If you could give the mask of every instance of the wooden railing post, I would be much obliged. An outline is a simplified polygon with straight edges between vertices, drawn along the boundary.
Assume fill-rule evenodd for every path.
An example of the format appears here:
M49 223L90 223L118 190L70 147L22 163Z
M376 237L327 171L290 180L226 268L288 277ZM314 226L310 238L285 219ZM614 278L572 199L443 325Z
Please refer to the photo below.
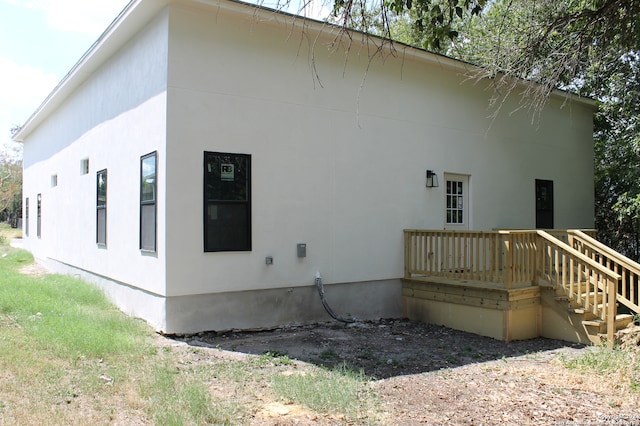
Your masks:
M410 244L410 230L404 230L404 277L409 279L411 275L410 270L410 266L409 264L411 255Z
M607 313L606 317L607 329L607 344L611 349L614 344L614 336L616 328L616 321L617 305L616 301L617 297L617 288L618 282L610 278L607 281L607 298L606 296L607 304Z
M511 289L513 284L514 259L513 258L515 250L513 244L513 234L508 233L504 241L505 270L504 273L504 284L506 289Z

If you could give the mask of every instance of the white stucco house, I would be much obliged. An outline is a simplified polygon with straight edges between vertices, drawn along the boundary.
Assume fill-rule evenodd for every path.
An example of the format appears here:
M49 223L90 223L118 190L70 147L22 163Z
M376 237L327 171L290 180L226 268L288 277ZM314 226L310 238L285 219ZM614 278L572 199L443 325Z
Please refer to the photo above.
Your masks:
M329 25L229 0L133 0L24 124L15 139L24 143L24 247L49 269L80 276L100 286L119 307L167 333L260 328L327 318L313 283L317 272L321 274L329 303L339 313L365 318L402 316L403 229L593 228L592 102L556 93L533 125L529 111L516 111L518 99L509 100L495 120L487 109L490 83L469 81L467 64L411 47L395 45L395 51L372 57L375 41L354 33L348 49L345 42L334 44L337 30Z

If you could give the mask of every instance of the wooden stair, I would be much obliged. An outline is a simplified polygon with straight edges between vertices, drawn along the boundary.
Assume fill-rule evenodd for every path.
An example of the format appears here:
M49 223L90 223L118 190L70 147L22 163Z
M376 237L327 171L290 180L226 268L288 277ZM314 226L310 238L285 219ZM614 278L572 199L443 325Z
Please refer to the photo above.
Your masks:
M607 322L603 320L593 313L594 299L597 304L594 309L598 311L604 309L603 302L604 295L601 291L597 291L595 295L582 294L578 297L570 298L567 294L567 290L561 286L541 285L555 291L555 300L560 304L565 306L568 313L581 315L582 319L581 323L590 341L594 344L602 344L606 342L607 338ZM616 332L625 328L634 321L634 315L628 314L617 314L615 320L615 328ZM587 309L584 305L584 300L589 300L590 305ZM582 300L579 303L578 299Z

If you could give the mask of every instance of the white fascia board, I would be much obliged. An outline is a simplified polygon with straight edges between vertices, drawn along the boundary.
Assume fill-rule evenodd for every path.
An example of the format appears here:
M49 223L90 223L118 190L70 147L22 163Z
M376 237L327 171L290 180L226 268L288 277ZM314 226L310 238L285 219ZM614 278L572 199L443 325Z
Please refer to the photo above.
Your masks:
M64 102L71 93L76 89L105 62L114 54L163 8L168 4L170 0L131 0L88 50L84 54L26 121L21 128L13 137L14 142L22 142L36 128L57 108Z
M268 21L276 21L280 18L286 18L286 23L294 28L314 31L319 35L330 36L341 30L338 26L309 18L236 0L132 0L47 97L13 137L14 141L21 142L80 85L162 9L169 4L212 7L226 10ZM350 34L358 34L362 37L352 37L351 41L355 44L371 42L381 47L381 54L401 55L438 66L445 69L470 75L477 67L472 64L397 42L366 34L358 31L348 30ZM594 107L594 100L556 89L552 95L578 102Z

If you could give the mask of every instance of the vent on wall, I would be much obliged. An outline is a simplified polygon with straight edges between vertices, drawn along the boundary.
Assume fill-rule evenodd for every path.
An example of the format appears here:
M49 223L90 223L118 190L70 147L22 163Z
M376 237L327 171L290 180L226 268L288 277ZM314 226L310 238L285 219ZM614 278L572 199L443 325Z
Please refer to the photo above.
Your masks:
M55 175L51 175L51 187L56 187L58 184L58 178L57 174L53 174Z

